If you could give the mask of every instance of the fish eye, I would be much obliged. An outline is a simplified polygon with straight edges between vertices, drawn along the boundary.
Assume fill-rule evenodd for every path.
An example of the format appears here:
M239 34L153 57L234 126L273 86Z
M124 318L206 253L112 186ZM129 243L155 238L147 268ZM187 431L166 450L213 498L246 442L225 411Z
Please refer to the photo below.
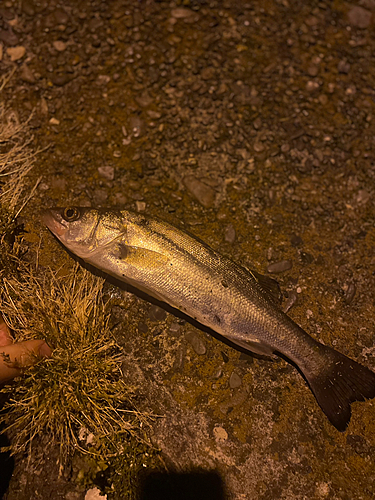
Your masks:
M70 208L65 208L62 215L64 219L68 222L71 222L77 220L80 216L80 212L77 208L73 207L68 207Z

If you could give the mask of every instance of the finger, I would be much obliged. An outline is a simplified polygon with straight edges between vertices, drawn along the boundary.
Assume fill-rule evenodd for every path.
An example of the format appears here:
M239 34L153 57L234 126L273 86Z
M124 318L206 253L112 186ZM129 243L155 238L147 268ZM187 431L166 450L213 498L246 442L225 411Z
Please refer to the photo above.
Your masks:
M1 314L0 315L0 346L3 346L7 345L12 344L13 341L11 336L10 331L3 318Z
M0 347L0 383L5 382L21 374L23 369L33 365L39 361L43 357L51 357L52 351L48 345L44 340L29 340L27 341L21 342L14 344Z

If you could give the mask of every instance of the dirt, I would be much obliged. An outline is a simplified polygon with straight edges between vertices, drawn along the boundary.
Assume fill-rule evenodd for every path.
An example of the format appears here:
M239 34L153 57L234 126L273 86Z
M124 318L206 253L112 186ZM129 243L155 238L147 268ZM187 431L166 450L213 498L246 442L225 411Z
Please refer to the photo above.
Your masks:
M290 260L292 267L276 275L282 289L298 299L288 314L313 336L375 370L374 214L375 6L371 0L363 0L357 5L345 2L233 1L81 1L3 1L0 7L1 71L16 70L3 92L3 101L24 120L30 117L34 150L41 149L32 176L44 176L36 193L22 214L30 258L35 258L40 236L39 264L57 266L68 257L40 223L39 209L53 205L124 206L179 223L230 258L266 273L268 266ZM124 376L138 383L141 406L160 415L150 432L171 474L156 474L140 481L139 498L167 498L173 488L199 498L195 485L205 498L262 499L372 499L375 495L375 402L354 404L352 420L346 432L340 434L328 423L298 372L283 360L274 362L242 354L182 320L135 295L108 285L108 291L117 297L113 312L113 330L125 353ZM33 460L17 456L4 499L59 498L74 500L84 499L87 489L76 480L82 464L73 462L70 471L60 475L55 452L41 439ZM125 492L112 491L107 498L126 498Z

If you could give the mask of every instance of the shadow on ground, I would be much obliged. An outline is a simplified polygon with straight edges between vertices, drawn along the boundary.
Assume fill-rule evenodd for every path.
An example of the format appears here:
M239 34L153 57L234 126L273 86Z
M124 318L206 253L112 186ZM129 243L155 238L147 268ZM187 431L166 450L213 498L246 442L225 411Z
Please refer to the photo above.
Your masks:
M223 480L217 472L213 471L208 471L197 470L187 473L176 473L150 472L141 475L138 500L225 500L226 496Z
M0 453L0 500L2 499L6 492L8 488L9 484L14 468L14 461L13 457L11 457L9 452ZM8 438L4 435L0 434L0 448L9 446L10 444Z

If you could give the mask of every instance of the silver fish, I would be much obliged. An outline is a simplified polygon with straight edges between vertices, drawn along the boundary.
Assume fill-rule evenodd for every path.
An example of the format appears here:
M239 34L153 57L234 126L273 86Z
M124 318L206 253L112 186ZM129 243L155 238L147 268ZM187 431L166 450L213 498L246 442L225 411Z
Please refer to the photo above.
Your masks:
M328 346L323 345L311 337L280 309L278 282L252 271L248 270L216 252L197 238L161 220L124 210L115 211L73 207L47 209L42 216L47 226L66 248L90 264L181 311L241 347L258 354L269 356L280 354L292 361L304 375L318 403L332 424L340 431L345 431L350 419L352 402L375 397L375 373Z

